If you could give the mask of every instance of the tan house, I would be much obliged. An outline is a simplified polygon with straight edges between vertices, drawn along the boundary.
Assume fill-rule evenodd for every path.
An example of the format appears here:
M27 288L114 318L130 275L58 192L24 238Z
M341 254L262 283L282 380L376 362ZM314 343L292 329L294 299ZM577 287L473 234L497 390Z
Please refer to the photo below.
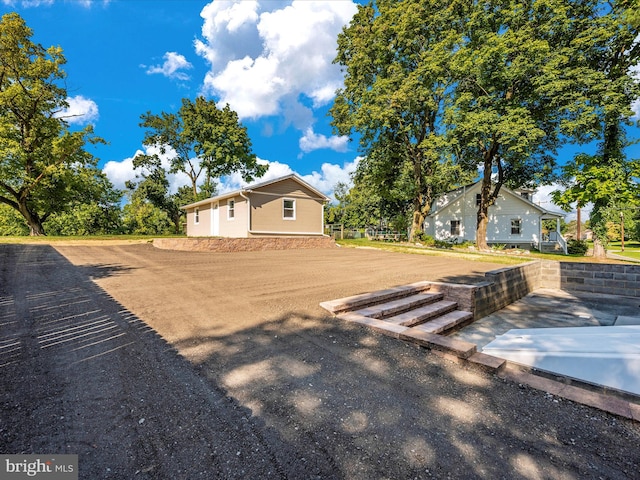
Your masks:
M187 236L196 237L216 236L241 238L252 237L297 236L322 236L324 228L324 206L330 199L294 174L283 177L245 187L245 188L183 206L187 216Z

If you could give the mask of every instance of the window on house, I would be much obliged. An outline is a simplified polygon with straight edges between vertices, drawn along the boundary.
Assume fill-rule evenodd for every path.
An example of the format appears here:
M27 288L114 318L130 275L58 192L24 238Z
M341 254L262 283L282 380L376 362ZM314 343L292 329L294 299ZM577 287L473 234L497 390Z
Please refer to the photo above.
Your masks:
M235 217L235 201L233 200L229 200L227 203L227 218L230 219L234 219Z
M194 211L194 224L199 224L199 208L196 208Z
M291 199L283 199L283 219L288 220L295 220L296 216L295 205L295 200Z
M511 234L513 235L517 235L521 234L522 220L520 219L512 219L511 222Z
M450 223L450 232L452 236L460 236L460 221L458 220L451 220Z
M480 206L481 202L481 194L479 193L477 194L476 195L476 206Z

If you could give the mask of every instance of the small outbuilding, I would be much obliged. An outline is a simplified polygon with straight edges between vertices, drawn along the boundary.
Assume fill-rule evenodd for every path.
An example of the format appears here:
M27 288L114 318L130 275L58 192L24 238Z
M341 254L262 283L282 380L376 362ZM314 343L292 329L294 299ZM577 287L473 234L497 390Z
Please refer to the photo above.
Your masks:
M324 232L324 205L329 201L328 197L294 174L256 184L181 207L187 214L187 237L205 237L209 236L238 238L263 237L322 236Z

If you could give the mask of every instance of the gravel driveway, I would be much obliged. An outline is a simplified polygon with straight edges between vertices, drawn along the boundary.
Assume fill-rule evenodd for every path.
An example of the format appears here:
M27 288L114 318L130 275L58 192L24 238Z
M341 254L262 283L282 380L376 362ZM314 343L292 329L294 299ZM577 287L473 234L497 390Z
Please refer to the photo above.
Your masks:
M326 316L318 302L419 280L478 281L485 271L501 267L495 264L367 250L339 249L220 254L162 251L149 245L59 246L0 244L0 453L78 453L81 479L310 478L381 479L437 478L538 478L542 479L637 478L640 470L640 425L488 375L469 371L427 351Z

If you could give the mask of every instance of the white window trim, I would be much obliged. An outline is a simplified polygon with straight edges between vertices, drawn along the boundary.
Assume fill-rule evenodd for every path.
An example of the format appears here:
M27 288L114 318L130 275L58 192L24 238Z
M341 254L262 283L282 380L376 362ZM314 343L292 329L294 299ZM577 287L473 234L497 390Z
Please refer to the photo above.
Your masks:
M511 235L522 236L523 234L523 222L521 218L511 218L510 225L510 233ZM513 233L513 224L514 220L518 222L519 231L521 231L518 233Z
M235 220L235 201L236 200L232 199L227 201L227 220L231 221ZM233 207L229 206L233 203ZM233 216L231 216L231 212L233 212Z
M200 213L199 208L195 208L194 211L194 225L198 225L200 223L199 216L200 218Z
M296 204L296 200L291 198L283 198L282 203L282 216L283 220L290 221L295 221L296 219L297 214L296 209L297 211ZM285 214L285 201L289 201L293 202L293 217L286 217Z
M449 232L451 236L461 236L462 228L462 224L461 220L457 219L451 219L450 221L450 225ZM453 228L453 222L457 222L457 233L452 232Z

